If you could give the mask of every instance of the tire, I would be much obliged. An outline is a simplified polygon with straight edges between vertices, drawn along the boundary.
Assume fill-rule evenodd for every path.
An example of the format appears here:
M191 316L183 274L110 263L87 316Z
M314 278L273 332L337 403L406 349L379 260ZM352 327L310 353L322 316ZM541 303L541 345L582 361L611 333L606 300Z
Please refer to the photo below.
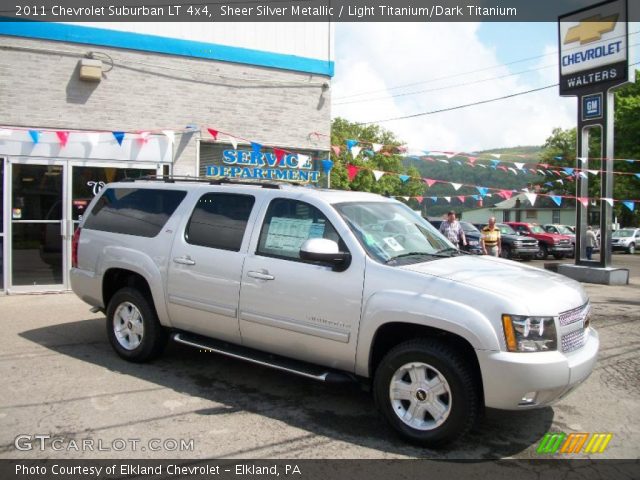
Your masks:
M560 260L565 258L565 255L563 254L553 254L553 256L556 260Z
M114 294L109 303L106 314L106 320L107 334L112 347L121 358L133 362L145 362L153 359L160 355L166 345L168 337L167 333L159 322L153 305L141 292L133 288L127 287L119 290Z
M635 244L633 243L631 243L627 249L627 253L630 254L635 254Z
M534 257L532 256L524 255L526 256L521 256L520 259L525 262L527 262L532 261Z
M511 248L508 246L503 246L501 250L501 257L507 259L512 259L512 257Z
M374 397L379 411L392 428L409 442L432 448L442 447L456 440L471 429L478 415L480 407L480 400L475 377L469 365L450 346L431 339L417 339L400 344L387 353L376 370L374 380ZM425 378L434 384L429 386L425 381L416 386L416 378ZM392 384L401 384L402 390L390 390ZM440 393L434 392L434 386Z
M545 244L539 246L539 251L535 254L535 258L538 260L546 260L548 256L548 250Z

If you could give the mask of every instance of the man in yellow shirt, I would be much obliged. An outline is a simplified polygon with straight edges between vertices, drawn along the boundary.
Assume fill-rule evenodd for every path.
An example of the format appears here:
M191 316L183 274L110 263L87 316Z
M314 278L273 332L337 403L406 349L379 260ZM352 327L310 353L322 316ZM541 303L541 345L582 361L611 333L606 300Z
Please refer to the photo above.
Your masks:
M484 254L499 257L501 254L501 243L500 230L496 226L496 221L495 217L490 217L486 226L482 229L480 242Z

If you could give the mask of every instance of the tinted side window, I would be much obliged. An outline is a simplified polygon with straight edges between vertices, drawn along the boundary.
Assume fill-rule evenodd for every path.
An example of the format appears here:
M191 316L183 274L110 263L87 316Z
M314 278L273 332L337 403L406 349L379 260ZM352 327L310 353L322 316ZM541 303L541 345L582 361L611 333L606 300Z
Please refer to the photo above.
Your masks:
M185 238L188 243L201 246L226 250L239 251L246 228L248 219L255 201L254 197L248 195L208 193L201 197L195 207L185 231Z
M271 203L267 211L262 228L257 251L261 255L300 260L299 252L302 245L308 238L323 238L332 240L338 243L341 251L347 250L334 228L322 212L315 207L305 202L287 199L275 199Z
M108 188L103 193L87 218L83 228L148 237L155 237L160 231L186 195L186 191L154 189L117 188Z

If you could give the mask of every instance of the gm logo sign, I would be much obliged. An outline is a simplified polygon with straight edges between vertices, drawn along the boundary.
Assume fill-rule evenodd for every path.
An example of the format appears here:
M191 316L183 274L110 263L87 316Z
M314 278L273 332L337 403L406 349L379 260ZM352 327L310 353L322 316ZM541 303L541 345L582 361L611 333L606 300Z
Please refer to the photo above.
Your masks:
M577 454L581 453L588 454L594 454L603 453L606 449L613 436L612 433L572 433L568 435L562 432L547 432L538 446L536 453L541 454L555 454L559 453L566 454Z
M596 94L586 95L582 97L582 121L590 120L599 119L603 117L602 105L603 105L603 94L601 93Z

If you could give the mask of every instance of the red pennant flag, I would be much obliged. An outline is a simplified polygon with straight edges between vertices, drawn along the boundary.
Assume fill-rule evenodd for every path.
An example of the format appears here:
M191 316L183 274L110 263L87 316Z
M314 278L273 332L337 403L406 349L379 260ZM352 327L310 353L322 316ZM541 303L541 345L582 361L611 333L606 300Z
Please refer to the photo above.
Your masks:
M474 165L477 159L477 157L470 156L469 155L468 160L471 165Z
M352 165L348 165L347 168L349 181L353 181L357 174L359 169L356 166Z
M436 183L438 181L436 180L426 178L422 180L428 185L426 186L430 187Z
M464 196L457 196L458 199L463 203L465 202L465 198L467 197Z
M508 171L507 168L508 167L502 166L498 166L497 168L502 170L506 172Z
M436 162L436 159L432 157L426 156L428 157L424 157L424 160L432 162Z
M218 133L219 133L218 131L210 128L207 128L207 130L214 139L217 140Z
M577 197L577 198L581 204L585 207L588 207L589 202L589 198L587 197Z
M550 166L548 164L544 163L540 163L539 166L545 169L546 169Z
M423 201L424 197L422 196L417 196L415 197L419 204L421 204Z
M62 147L65 147L67 143L69 138L70 132L66 131L57 131L55 132Z
M501 190L498 194L506 200L510 199L512 195L513 192L509 190Z
M273 151L276 157L278 166L280 164L286 152L283 150L278 148L274 148Z
M340 146L333 146L331 147L336 156L339 156L341 151Z

